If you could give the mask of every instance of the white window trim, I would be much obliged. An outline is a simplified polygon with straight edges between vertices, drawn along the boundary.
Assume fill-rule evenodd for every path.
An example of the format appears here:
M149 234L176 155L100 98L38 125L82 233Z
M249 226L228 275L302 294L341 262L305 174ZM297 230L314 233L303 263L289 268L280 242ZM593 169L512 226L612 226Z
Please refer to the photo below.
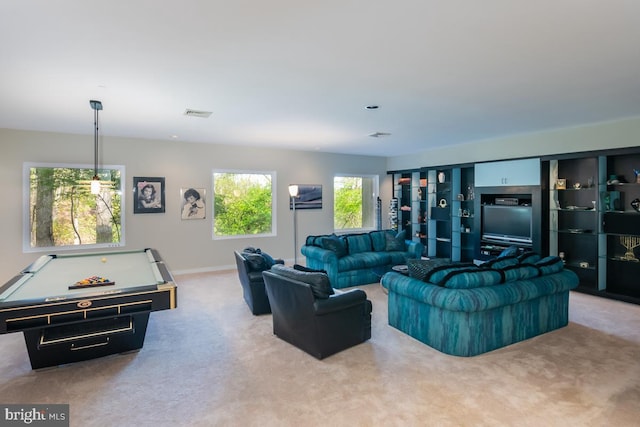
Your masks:
M275 170L268 171L236 169L212 169L211 174L211 186L212 190L211 205L212 218L211 229L212 240L216 241L237 239L258 238L274 237L277 236L277 175ZM272 177L271 186L271 192L272 196L271 201L272 221L271 232L262 234L253 234L226 236L216 236L214 231L215 221L215 179L213 175L217 173L251 174L269 175Z
M23 165L23 233L23 253L34 253L58 251L65 251L85 249L114 248L122 247L126 246L125 235L126 199L124 191L124 187L126 180L125 169L125 165L101 165L98 170L107 169L116 169L120 171L121 177L121 185L120 192L121 196L120 239L120 243L108 243L73 245L60 246L38 247L31 247L30 242L30 231L29 227L30 223L30 172L31 168L39 167L62 168L94 169L94 164L79 164L32 162L25 162Z
M333 204L332 223L335 223L335 188L334 186L336 177L350 177L371 178L374 182L374 192L372 196L374 221L374 225L371 227L367 227L348 229L334 229L334 234L340 235L341 234L348 234L353 233L374 231L376 230L375 217L376 214L375 209L376 201L380 194L379 179L379 175L375 174L344 173L337 173L333 175L332 184L332 198Z

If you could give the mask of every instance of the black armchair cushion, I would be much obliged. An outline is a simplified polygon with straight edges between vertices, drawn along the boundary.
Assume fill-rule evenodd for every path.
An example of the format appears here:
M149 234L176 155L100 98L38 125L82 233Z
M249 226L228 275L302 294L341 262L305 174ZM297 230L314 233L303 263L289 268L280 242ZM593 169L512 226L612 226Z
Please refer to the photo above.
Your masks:
M315 271L305 271L278 264L275 264L270 271L276 274L295 280L308 284L309 284L312 292L315 297L321 299L327 299L330 295L334 294L334 291L330 284L328 276L326 273Z

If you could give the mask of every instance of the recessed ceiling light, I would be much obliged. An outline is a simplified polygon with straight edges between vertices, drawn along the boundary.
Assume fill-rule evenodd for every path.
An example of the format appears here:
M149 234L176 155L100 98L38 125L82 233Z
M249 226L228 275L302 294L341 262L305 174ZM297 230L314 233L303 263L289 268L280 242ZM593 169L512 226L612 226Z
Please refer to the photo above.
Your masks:
M365 108L369 110L375 110L381 108L377 105L367 105Z
M385 132L375 132L373 133L368 135L368 136L378 138L378 137L389 136L391 135L391 133Z

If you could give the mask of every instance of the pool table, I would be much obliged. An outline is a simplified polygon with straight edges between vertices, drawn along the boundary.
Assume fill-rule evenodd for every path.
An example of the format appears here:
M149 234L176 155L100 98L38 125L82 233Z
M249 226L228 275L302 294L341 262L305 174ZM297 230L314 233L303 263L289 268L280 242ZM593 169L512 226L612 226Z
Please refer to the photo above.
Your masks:
M139 350L143 346L149 315L153 311L172 309L177 307L177 287L171 274L155 249L95 253L46 255L41 257L0 288L0 334L16 332L23 332L32 368L36 369L64 364L113 354ZM107 283L96 283L82 284L83 280L91 277L107 279Z

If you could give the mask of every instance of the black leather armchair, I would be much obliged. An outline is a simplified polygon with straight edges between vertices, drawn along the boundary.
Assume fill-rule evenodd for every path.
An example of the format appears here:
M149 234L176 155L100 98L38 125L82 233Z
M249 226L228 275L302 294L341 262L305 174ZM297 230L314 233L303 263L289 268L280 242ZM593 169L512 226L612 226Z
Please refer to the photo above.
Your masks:
M265 264L262 267L253 265L238 251L234 251L235 258L240 282L243 290L243 297L251 311L255 315L266 314L271 313L271 307L266 293L262 271L271 267ZM283 263L283 260L276 260L275 263Z
M364 291L357 289L346 291L337 291L327 297L320 298L313 294L318 291L315 285L294 279L295 275L284 276L278 273L279 268L275 267L263 273L267 293L271 304L274 334L280 338L317 358L321 359L363 342L371 338L371 316L372 306ZM302 280L305 273L300 274Z

